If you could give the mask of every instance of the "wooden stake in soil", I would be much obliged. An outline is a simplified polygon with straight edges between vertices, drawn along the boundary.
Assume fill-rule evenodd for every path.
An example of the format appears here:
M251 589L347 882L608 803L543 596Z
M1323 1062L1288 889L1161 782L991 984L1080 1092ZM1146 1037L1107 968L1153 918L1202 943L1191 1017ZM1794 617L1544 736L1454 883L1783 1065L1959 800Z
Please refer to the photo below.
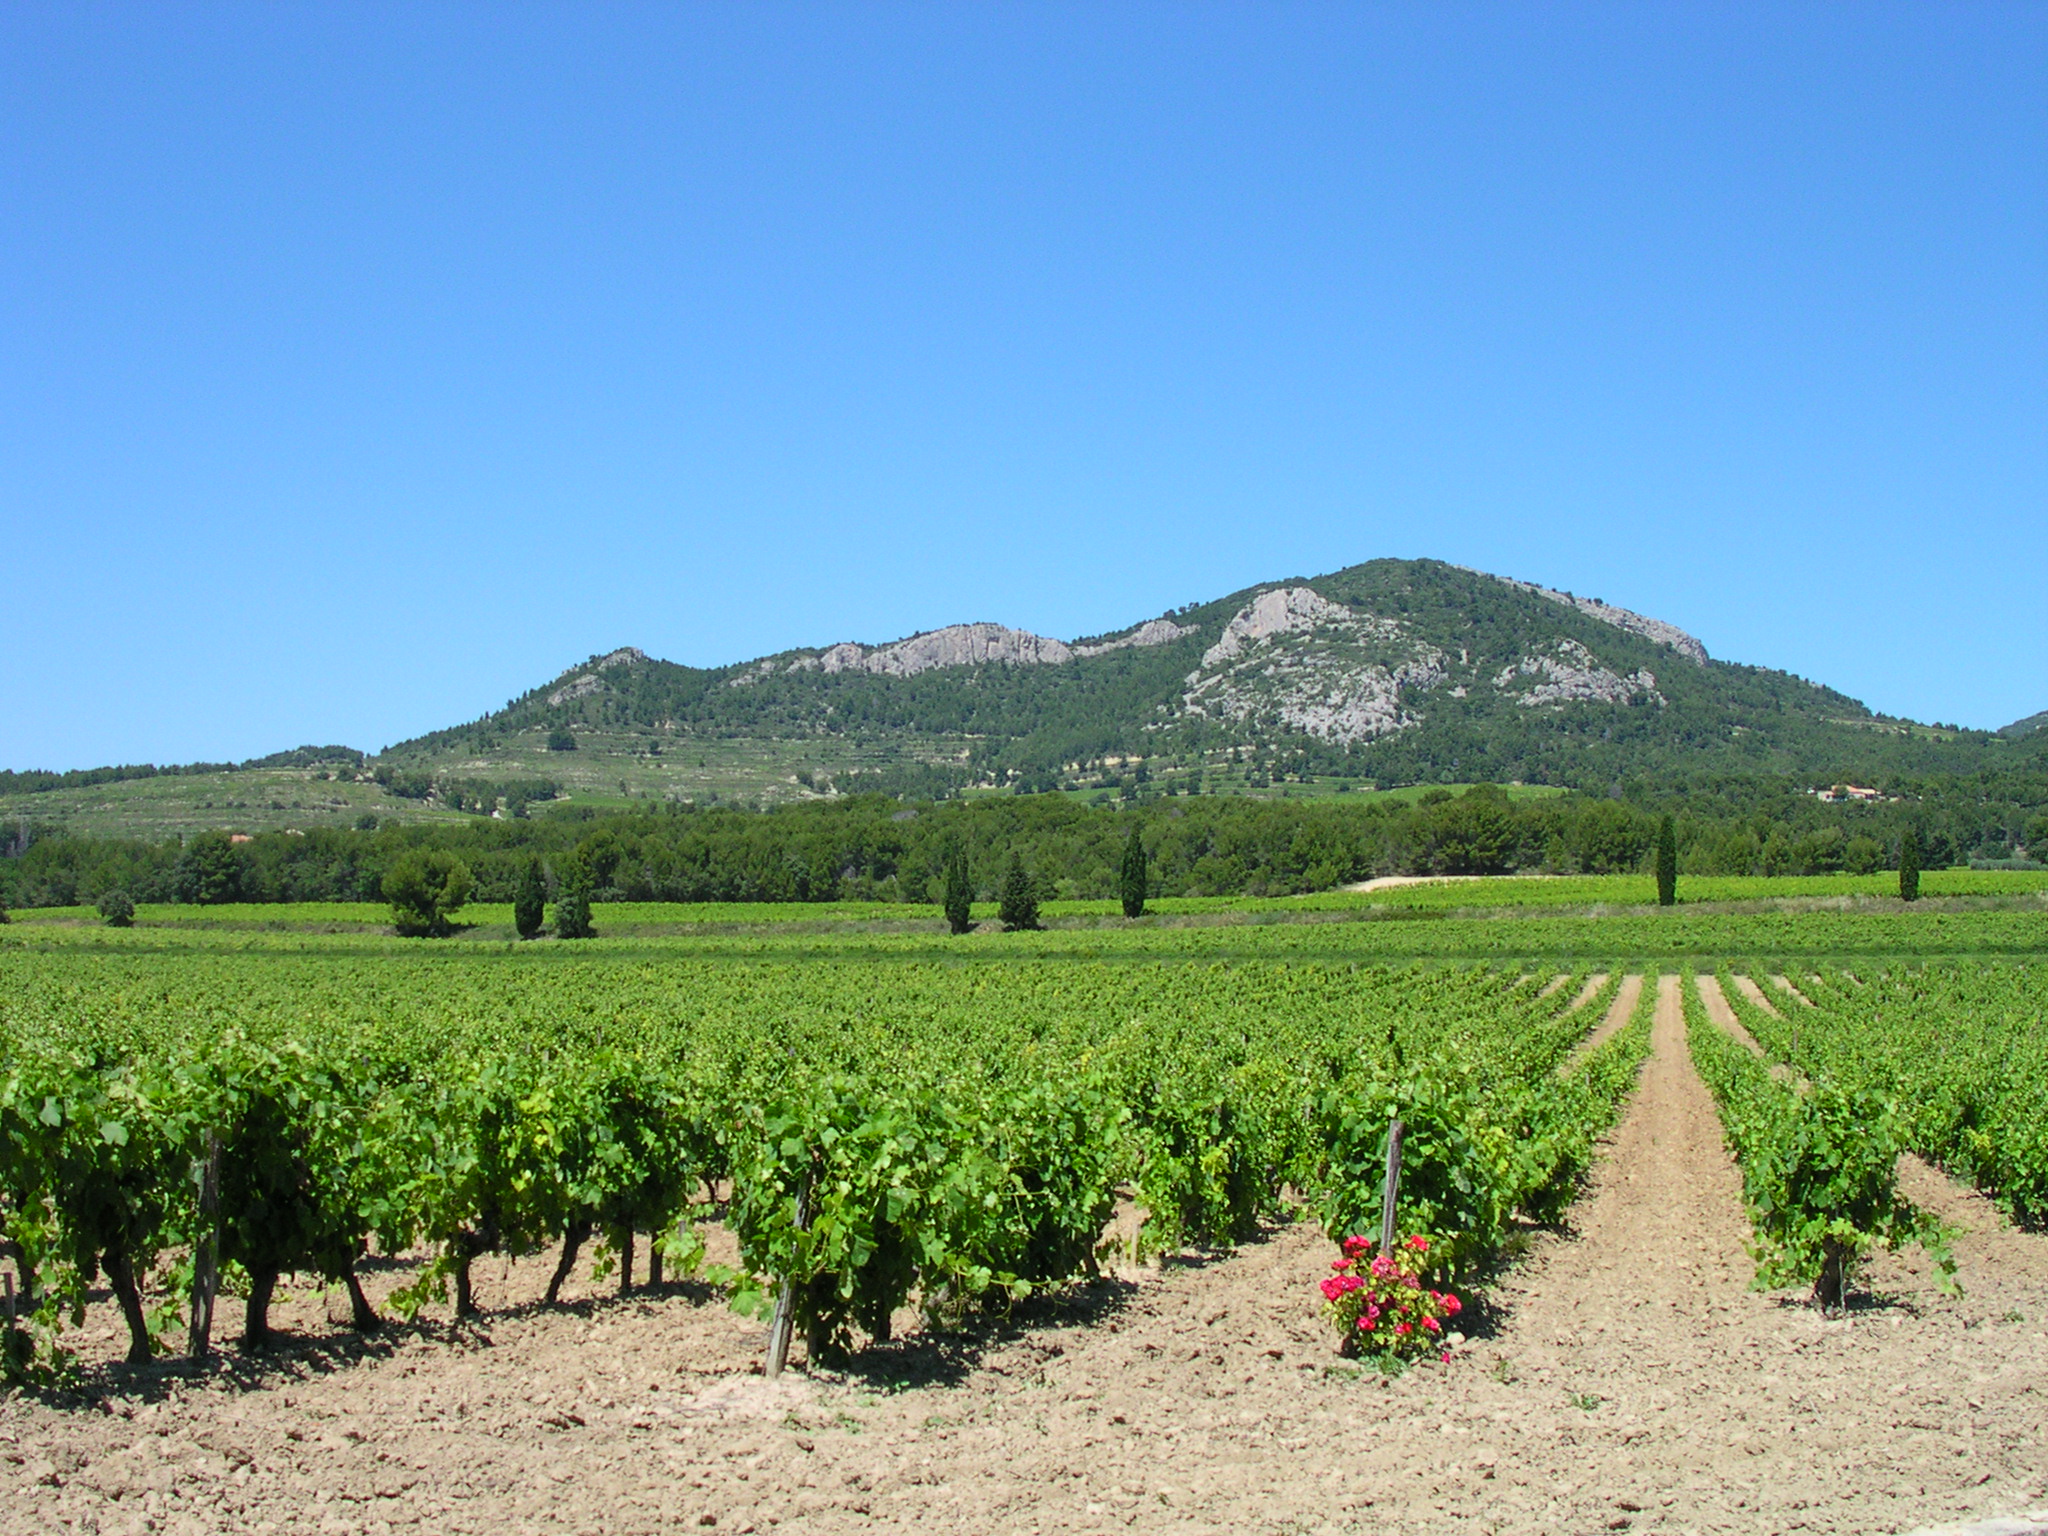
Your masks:
M1383 1255L1391 1255L1396 1239L1396 1210L1401 1168L1401 1151L1404 1133L1404 1123L1397 1117L1390 1121L1383 1186L1380 1248Z
M781 1279L772 1319L765 1373L768 1379L778 1378L785 1366L792 1335L795 1292L795 1279L786 1273ZM797 1230L807 1230L808 1181L797 1195L795 1213Z
M210 1333L218 1276L218 1215L221 1151L219 1132L208 1132L206 1157L197 1165L199 1229L194 1251L194 1263L188 1337L188 1354L195 1359L206 1358L210 1348Z

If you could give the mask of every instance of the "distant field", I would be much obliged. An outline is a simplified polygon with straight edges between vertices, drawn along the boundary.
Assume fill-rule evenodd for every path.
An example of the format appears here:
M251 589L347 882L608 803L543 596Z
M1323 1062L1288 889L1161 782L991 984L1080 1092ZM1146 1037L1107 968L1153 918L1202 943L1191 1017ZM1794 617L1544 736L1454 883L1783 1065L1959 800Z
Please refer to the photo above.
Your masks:
M1150 918L1279 921L1411 910L1448 914L1459 910L1548 909L1581 912L1654 907L1656 888L1648 875L1452 879L1388 887L1369 892L1323 892L1303 896L1163 898L1147 903ZM599 927L615 934L796 924L927 925L939 922L936 908L927 904L871 902L791 903L684 903L626 902L601 904L594 910ZM388 912L380 902L199 905L145 904L137 908L137 925L237 929L387 929ZM1680 909L1749 904L1836 902L1854 904L1896 900L1896 875L1887 873L1863 876L1719 877L1682 880ZM1926 902L2048 896L2048 871L1983 871L1959 868L1924 873L1921 886ZM1121 918L1114 899L1045 902L1041 915L1053 925ZM513 924L510 904L474 903L462 910L462 921L479 936L496 937ZM89 906L21 910L14 915L16 924L99 924L98 914ZM988 901L975 906L977 921L994 922L998 906Z
M350 825L365 812L404 822L451 822L475 818L445 806L396 796L378 784L317 777L318 769L276 768L158 777L0 797L0 823L28 821L90 835L162 840L206 829L253 831ZM577 752L548 752L542 732L527 732L482 752L453 750L408 755L394 765L457 779L555 781L563 786L562 805L607 809L635 808L666 799L779 804L819 798L797 780L788 743L762 740L668 741L660 753L650 752L648 737L593 732L580 734ZM828 739L804 748L805 766L831 776L957 761L965 743L937 740L870 745ZM533 805L532 815L547 815L548 802Z
M780 805L819 800L828 786L850 793L882 782L873 776L933 766L958 767L970 741L940 737L873 743L831 737L797 744L770 739L664 739L657 753L653 738L630 733L579 732L576 752L548 751L544 732L530 731L501 740L481 752L469 748L407 753L391 765L448 779L561 784L561 799L532 803L529 814L545 817L553 807L623 811L673 799L710 804ZM363 814L410 823L462 821L472 814L393 794L379 784L321 777L318 769L272 768L150 778L0 797L0 824L27 821L89 835L160 841L209 829L257 831L351 825ZM1203 772L1210 793L1276 799L1414 800L1436 789L1462 794L1468 784L1416 785L1380 791L1331 778L1253 786L1242 768L1214 765ZM1538 799L1567 793L1558 787L1513 785L1505 789L1512 799ZM1069 791L1069 797L1090 804L1115 800L1114 788L1086 788ZM967 799L1010 791L967 790ZM816 788L798 779L799 770L813 776Z
M377 784L315 778L315 770L282 768L158 777L0 797L0 824L29 822L87 835L160 841L208 829L258 830L350 826L367 811L384 820L443 823L463 820L463 813L445 807L395 797Z
M854 959L1033 959L1228 960L1256 958L1375 962L1524 960L1590 964L1625 959L1727 960L1754 957L2048 956L2048 875L1956 870L1929 877L1929 896L1913 908L1834 881L1728 882L1720 900L1663 910L1636 899L1646 893L1627 878L1488 882L1485 901L1446 899L1458 887L1414 886L1363 896L1165 901L1144 921L1126 924L1109 902L1051 903L1044 932L1008 934L995 930L993 904L976 907L985 930L951 938L932 907L867 903L755 905L620 903L595 908L596 940L515 945L509 906L482 903L465 909L466 930L448 942L397 939L381 906L367 903L141 908L134 929L109 929L87 908L21 912L0 933L0 953L52 946L128 951L395 953L486 959L515 953L553 962L678 954L745 960Z

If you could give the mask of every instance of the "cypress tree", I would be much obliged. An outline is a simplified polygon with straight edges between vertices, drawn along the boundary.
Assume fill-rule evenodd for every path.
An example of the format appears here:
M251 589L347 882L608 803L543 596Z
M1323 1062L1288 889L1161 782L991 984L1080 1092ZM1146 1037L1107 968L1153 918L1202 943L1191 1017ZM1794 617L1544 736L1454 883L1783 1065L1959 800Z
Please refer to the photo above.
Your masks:
M591 916L591 906L587 890L579 886L564 889L557 900L555 925L557 936L562 939L578 939L596 937Z
M1034 882L1025 869L1019 853L1013 850L1000 894L999 917L1006 931L1038 929L1038 900Z
M559 939L581 939L596 937L591 917L590 893L596 878L587 861L578 853L572 853L557 869L559 889L555 912L555 930Z
M950 933L956 936L970 932L974 925L971 910L973 894L964 847L956 842L949 850L946 862L943 906Z
M1659 906L1673 906L1676 900L1677 860L1674 818L1667 814L1661 820L1658 831L1655 855L1655 872Z
M1916 828L1908 826L1901 837L1898 868L1900 900L1911 903L1918 899L1921 856L1921 842Z
M543 925L545 914L545 886L539 859L531 858L527 865L515 894L514 919L516 931L520 939L531 939L539 933Z
M1148 881L1147 860L1138 825L1134 823L1125 847L1119 871L1119 891L1123 913L1127 919L1136 919L1144 914Z

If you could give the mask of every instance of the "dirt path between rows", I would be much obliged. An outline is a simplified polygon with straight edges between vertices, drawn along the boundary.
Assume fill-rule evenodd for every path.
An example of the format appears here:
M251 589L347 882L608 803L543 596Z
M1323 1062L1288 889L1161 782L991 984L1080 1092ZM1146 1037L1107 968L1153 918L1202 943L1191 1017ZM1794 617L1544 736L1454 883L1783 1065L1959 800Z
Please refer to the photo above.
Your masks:
M1800 1004L1808 1008L1816 1006L1787 976L1781 974L1772 976L1772 982L1778 989Z
M1568 1075L1581 1060L1626 1026L1633 1017L1638 1006L1643 988L1643 978L1639 973L1623 976L1615 996L1602 1020L1572 1051L1558 1067L1560 1075ZM1574 1004L1575 1009L1589 1000L1595 990L1589 980L1588 989ZM1592 978L1604 986L1605 976Z
M1839 1322L1748 1288L1747 1227L1712 1101L1688 1059L1676 976L1658 982L1653 1056L1567 1233L1541 1233L1492 1294L1494 1325L1453 1355L1389 1381L1339 1362L1314 1310L1331 1247L1306 1223L1281 1228L1229 1258L1105 1280L1054 1310L979 1337L908 1338L853 1375L757 1377L764 1329L689 1286L622 1301L602 1297L585 1263L569 1311L501 1310L473 1330L408 1330L364 1353L334 1348L316 1296L283 1309L307 1345L259 1374L224 1373L202 1383L113 1375L104 1409L11 1400L0 1411L0 1530L375 1533L929 1532L1393 1532L1889 1532L2048 1505L2048 1240L2016 1232L1930 1169L1931 1189L1973 1225L1958 1244L1967 1300L1940 1297L1918 1255L1876 1266L1873 1301ZM545 1255L483 1275L485 1304L501 1308L536 1296L551 1264Z
M1753 977L1746 975L1739 975L1734 978L1737 987L1747 999L1764 1012L1772 1017L1782 1019L1783 1015L1779 1009L1766 995Z

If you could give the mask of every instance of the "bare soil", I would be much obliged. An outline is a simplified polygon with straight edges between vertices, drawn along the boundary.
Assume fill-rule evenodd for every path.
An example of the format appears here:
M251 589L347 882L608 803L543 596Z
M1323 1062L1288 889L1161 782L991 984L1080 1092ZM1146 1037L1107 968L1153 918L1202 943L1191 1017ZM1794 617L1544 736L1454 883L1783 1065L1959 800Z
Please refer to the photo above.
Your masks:
M1804 995L1788 977L1783 975L1774 975L1771 979L1777 988L1802 1005L1809 1008L1814 1006L1810 999Z
M1566 1073L1580 1060L1626 1026L1638 1007L1643 987L1643 975L1630 974L1624 976L1606 1013L1599 1024L1576 1046L1568 1059L1559 1065L1559 1073ZM1574 1008L1582 1006L1597 992L1594 982L1604 985L1605 976L1597 976L1589 980L1587 990L1574 1002Z
M1331 1247L1307 1223L1280 1227L1231 1256L1121 1274L975 1331L907 1335L849 1372L758 1376L765 1330L689 1284L617 1300L582 1267L562 1311L537 1307L552 1256L483 1268L481 1326L396 1328L366 1344L340 1330L341 1298L302 1294L280 1310L295 1339L267 1361L226 1360L204 1376L99 1363L85 1401L13 1398L0 1407L0 1529L10 1531L349 1532L961 1531L1499 1531L1894 1532L2048 1505L2048 1238L2012 1230L1987 1203L1924 1166L1908 1170L1912 1195L1958 1224L1963 1300L1941 1297L1919 1255L1883 1259L1847 1319L1827 1321L1792 1297L1751 1292L1746 1223L1713 1105L1686 1054L1677 978L1664 977L1643 1082L1566 1231L1534 1233L1452 1355L1389 1380L1338 1358L1315 1310ZM119 1340L96 1315L95 1355L111 1362Z
M1759 984L1749 975L1739 975L1734 978L1737 987L1749 1001L1766 1013L1773 1017L1782 1019L1784 1015L1763 991Z
M1579 993L1572 1002L1570 1011L1575 1011L1583 1007L1593 999L1605 985L1608 979L1608 973L1602 972L1590 975Z

